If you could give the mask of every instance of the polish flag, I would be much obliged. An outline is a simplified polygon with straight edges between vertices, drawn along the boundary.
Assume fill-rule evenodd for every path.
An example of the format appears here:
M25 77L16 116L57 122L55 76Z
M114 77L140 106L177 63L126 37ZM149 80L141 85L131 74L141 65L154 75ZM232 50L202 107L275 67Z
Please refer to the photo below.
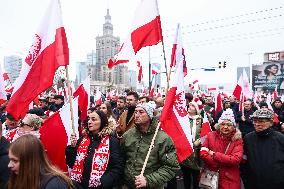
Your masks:
M158 67L152 66L152 71L151 71L153 76L154 75L155 75L159 73L158 69L156 68Z
M5 80L4 77L0 77L0 104L1 104L5 102L6 102L7 98L7 94L5 90L5 86L4 81ZM4 75L2 71L1 66L0 67L0 76L3 75Z
M140 84L141 82L143 77L143 73L142 66L140 62L141 61L137 61L137 66L139 70L138 73L138 80Z
M189 126L190 124L186 108L185 92L184 85L183 63L183 59L176 63L176 67L174 76L171 81L171 87L166 96L165 105L161 114L160 120L161 122L161 127L172 139L175 145L177 152L178 161L181 162L188 157L193 153L193 145L192 141L193 139L191 134L191 130Z
M73 93L74 98L78 97L78 104L80 112L81 112L80 117L81 122L82 122L86 119L87 115L87 113L90 103L89 101L90 97L90 79L88 76L80 85L77 90Z
M215 97L215 103L216 101L215 106L215 112L217 115L217 112L223 109L222 106L222 97L221 93L218 93Z
M119 51L117 55L115 55L114 60L110 59L108 65L110 69L114 66L122 63L126 63L134 57L141 48L149 46L156 45L162 41L162 33L160 17L158 10L157 0L141 0L139 5L136 10L134 20L131 28L130 33L120 47Z
M71 144L70 136L73 133L72 126L70 107L70 103L66 103L60 110L56 112L47 119L44 123L40 129L40 138L42 142L47 153L47 155L52 164L53 164L60 168L62 171L67 172L67 168L65 156L65 152L66 146ZM76 136L79 136L78 127L78 98L73 99L73 112L75 131Z
M178 61L183 60L183 71L185 77L187 74L187 70L185 57L184 50L182 43L182 39L181 34L180 24L177 25L176 33L172 49L171 62L170 67L175 67L177 62L180 62Z
M210 125L206 112L204 115L202 126L200 131L200 135L201 143L203 144L207 136L207 134L211 132L212 130L210 126Z
M276 83L275 90L273 92L273 102L278 98L277 89L277 85Z
M145 86L142 92L142 96L145 96L147 94L147 90Z
M245 70L243 68L243 73L241 75L233 92L233 94L239 101L241 98L241 94L242 92L245 99L250 98L251 98L253 93L252 92L251 90L249 81L248 76Z
M154 75L152 80L150 94L149 92L149 97L154 97L155 93L155 86L156 82L155 84L156 76Z
M94 99L95 100L95 104L97 105L101 105L103 102L102 98L102 94L100 90L97 89L96 92Z
M68 65L69 59L69 52L65 30L62 23L60 6L58 1L52 0L43 20L41 25L38 31L35 35L34 42L25 61L22 65L20 75L17 79L14 84L14 89L13 94L7 106L6 111L12 115L17 120L23 112L27 109L29 105L37 95L44 91L52 85L55 73L55 72L59 66L64 66Z
M198 83L198 80L194 80L193 82L189 84L189 88L193 90L195 88L195 84Z

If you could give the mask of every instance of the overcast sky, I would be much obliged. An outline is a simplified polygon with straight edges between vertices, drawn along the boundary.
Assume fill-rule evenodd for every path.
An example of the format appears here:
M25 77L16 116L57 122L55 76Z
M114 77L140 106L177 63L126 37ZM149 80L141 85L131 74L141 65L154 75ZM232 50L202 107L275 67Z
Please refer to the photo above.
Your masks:
M167 62L170 60L170 52L177 22L181 23L183 35L183 40L187 61L188 68L213 67L218 66L219 61L227 61L227 68L213 72L206 72L198 70L190 71L186 80L188 82L197 79L202 83L236 83L236 66L249 66L249 53L251 63L258 64L263 61L263 54L267 52L280 51L284 50L284 0L278 0L201 0L197 1L189 0L158 0L159 7L162 23ZM122 42L129 30L139 0L61 0L62 5L63 19L67 34L70 51L71 78L75 79L75 62L86 60L86 54L95 48L95 37L102 34L102 27L106 13L106 9L109 8L114 28L114 35L120 37ZM38 27L43 14L50 0L0 0L0 63L2 63L5 55L15 54L25 57L32 42L32 38ZM161 62L164 68L164 63L161 58L162 48L159 46L151 48L151 62ZM146 66L149 62L147 53L141 52L140 57L142 63ZM130 67L134 69L135 65Z

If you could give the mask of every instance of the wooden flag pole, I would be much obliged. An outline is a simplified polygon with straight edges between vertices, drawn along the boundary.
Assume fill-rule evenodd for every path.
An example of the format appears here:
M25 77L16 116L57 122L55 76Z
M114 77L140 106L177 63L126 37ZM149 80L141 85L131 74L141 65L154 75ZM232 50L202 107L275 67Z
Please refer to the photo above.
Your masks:
M143 175L144 174L147 163L152 149L154 146L155 139L159 130L160 126L160 121L157 126L153 137L149 148L144 162L140 175Z
M73 108L73 97L71 93L71 89L69 77L68 65L66 66L66 70L67 86L68 94L70 105L71 121L72 129L74 135L75 133L74 118L73 111L74 113Z

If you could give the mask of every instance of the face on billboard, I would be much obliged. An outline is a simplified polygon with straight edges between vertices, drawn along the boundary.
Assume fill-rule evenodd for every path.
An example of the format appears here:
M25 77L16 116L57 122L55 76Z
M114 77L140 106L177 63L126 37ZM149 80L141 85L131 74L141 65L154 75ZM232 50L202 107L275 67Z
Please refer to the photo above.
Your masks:
M283 90L284 88L284 63L279 63L273 62L275 63L265 63L261 65L253 65L253 72L252 70L253 77L252 75L253 81L253 85L254 89L261 88L265 91L266 91L270 92L275 90L275 88Z

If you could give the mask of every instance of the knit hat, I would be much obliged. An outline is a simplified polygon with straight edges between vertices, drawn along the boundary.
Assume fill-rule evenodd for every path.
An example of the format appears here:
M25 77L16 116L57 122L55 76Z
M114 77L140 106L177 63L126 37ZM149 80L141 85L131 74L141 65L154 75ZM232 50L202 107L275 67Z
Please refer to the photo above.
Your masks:
M43 121L40 117L35 114L27 114L22 121L22 123L34 128L34 130L38 130L41 126L43 122Z
M140 107L144 109L147 113L150 118L152 119L153 117L154 111L156 107L156 105L154 101L150 101L145 103L139 104L135 107Z
M234 126L236 126L236 124L233 111L231 111L233 110L229 108L224 111L223 112L221 116L218 121L219 124L226 120L230 121L233 125Z
M190 102L189 105L193 105L195 107L196 113L198 116L200 113L200 111L199 107L197 103L193 101L194 102Z
M273 121L274 117L274 114L271 110L267 109L258 109L260 110L256 110L251 117L251 118L266 119L272 119Z

